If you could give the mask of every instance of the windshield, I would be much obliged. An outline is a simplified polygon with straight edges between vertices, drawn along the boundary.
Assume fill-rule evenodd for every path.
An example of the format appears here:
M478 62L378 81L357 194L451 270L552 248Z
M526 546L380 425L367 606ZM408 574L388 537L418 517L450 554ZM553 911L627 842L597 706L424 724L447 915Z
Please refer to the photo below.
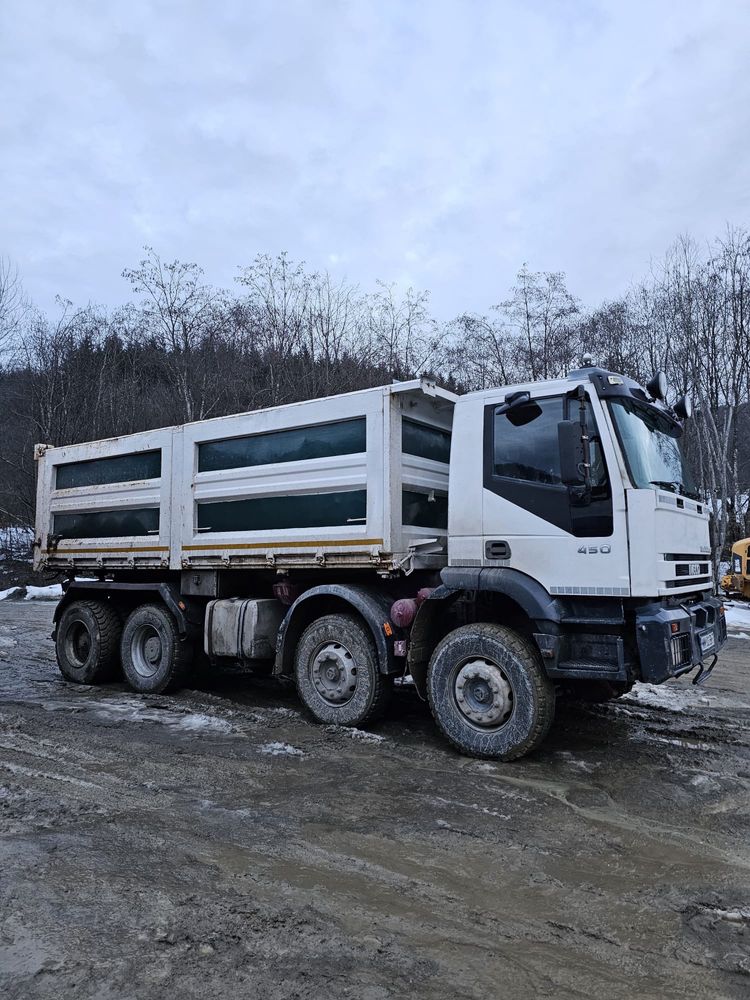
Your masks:
M610 400L610 407L633 483L638 488L660 488L698 498L693 476L676 436L679 430L671 420L651 407L626 398Z

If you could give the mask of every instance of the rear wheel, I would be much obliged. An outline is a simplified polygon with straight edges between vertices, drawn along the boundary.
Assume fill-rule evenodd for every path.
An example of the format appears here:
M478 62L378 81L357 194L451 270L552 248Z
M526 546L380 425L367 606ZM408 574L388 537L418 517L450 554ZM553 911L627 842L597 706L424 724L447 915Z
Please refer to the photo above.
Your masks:
M129 615L122 634L121 653L123 672L131 688L140 693L162 693L175 690L181 686L185 679L192 662L192 646L187 640L181 639L174 616L163 605L149 604L138 607Z
M519 758L534 750L545 738L554 719L555 689L545 674L538 652L526 638L505 627L490 623L479 623L461 627L448 634L436 647L428 668L427 691L431 711L444 735L461 751L473 756L507 761Z
M117 612L110 606L99 601L87 600L71 602L63 611L56 630L56 653L58 666L64 677L71 682L83 684L98 684L117 677L119 669L118 649L122 626Z
M391 691L390 678L380 672L373 640L368 628L352 615L334 614L317 619L303 633L296 648L294 670L297 687L302 702L318 721L343 726L358 726L374 720L384 713Z

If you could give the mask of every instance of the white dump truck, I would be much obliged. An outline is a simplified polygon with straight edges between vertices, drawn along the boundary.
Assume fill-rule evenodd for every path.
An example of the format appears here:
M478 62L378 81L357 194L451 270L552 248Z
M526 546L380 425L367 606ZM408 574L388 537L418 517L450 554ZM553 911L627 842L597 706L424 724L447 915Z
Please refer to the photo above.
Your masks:
M445 736L466 754L510 760L534 750L549 731L560 689L600 701L626 692L636 680L658 683L696 669L696 682L706 679L727 636L722 605L713 595L707 510L695 490L679 443L690 402L668 406L662 374L644 388L622 375L587 366L563 379L455 395L424 379L63 448L37 445L38 479L35 566L67 573L68 580L55 614L55 641L59 668L68 680L90 685L121 674L136 692L172 691L186 682L196 661L205 669L237 662L294 678L302 702L317 720L360 727L385 712L394 677L410 676Z

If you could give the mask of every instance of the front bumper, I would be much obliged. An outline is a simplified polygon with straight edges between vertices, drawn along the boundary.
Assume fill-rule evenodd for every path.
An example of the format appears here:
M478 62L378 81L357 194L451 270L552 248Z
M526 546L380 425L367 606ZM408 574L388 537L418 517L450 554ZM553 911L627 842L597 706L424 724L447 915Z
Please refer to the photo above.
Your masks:
M726 623L721 601L713 596L698 600L686 600L678 604L658 602L643 606L636 614L636 633L642 680L649 683L658 683L687 672L717 654L726 641Z

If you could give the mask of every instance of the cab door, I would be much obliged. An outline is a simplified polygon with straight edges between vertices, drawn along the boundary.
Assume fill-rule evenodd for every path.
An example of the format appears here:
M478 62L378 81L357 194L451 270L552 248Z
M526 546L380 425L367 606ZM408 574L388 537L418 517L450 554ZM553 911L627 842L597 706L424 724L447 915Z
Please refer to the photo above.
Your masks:
M562 480L558 432L560 421L578 419L580 402L567 393L535 396L527 405L502 413L502 398L485 406L483 445L483 565L513 567L538 580L552 594L627 596L629 592L628 553L623 490L613 490L608 468L618 469L613 456L607 454L609 438L599 436L599 401L593 397L586 400L586 419L591 439L592 488L590 502L583 504Z

